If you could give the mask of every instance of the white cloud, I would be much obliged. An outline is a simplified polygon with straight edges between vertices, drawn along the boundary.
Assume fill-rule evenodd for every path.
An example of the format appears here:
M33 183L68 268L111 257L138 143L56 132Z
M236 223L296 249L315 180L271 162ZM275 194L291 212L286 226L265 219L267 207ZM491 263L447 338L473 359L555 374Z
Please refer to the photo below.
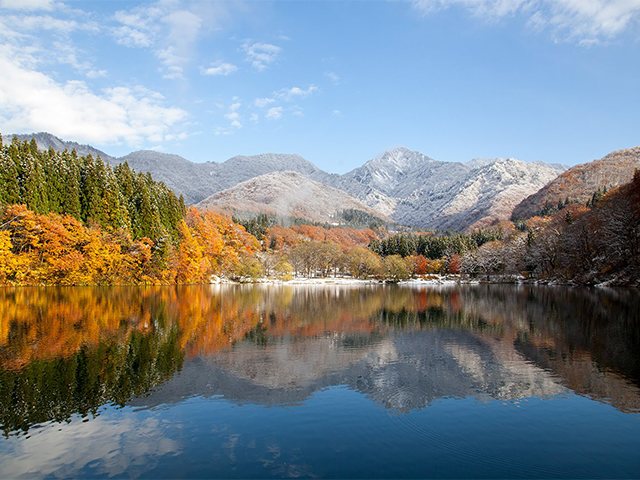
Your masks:
M472 15L493 21L509 16L520 15L527 19L527 25L536 30L550 29L555 38L573 41L581 45L590 45L612 39L629 29L637 26L640 21L640 0L413 0L414 7L427 14L452 7L467 9Z
M162 78L169 79L184 79L183 70L184 69L180 66L176 65L167 65L165 72L162 76Z
M342 112L339 110L336 109L332 111L332 115L335 116L342 116Z
M267 111L266 115L265 115L267 119L273 120L277 120L281 118L282 116L283 111L283 107L272 107Z
M158 459L170 455L176 455L182 452L183 448L179 443L164 435L167 429L161 420L154 417L140 419L133 414L124 411L118 416L96 417L87 422L78 417L69 424L61 423L57 428L43 428L25 437L12 436L4 440L3 450L0 454L0 462L3 466L3 476L7 478L27 478L35 476L52 477L74 477L89 466L97 475L107 477L122 476L134 470L141 476L158 466ZM181 424L173 426L180 432Z
M328 71L330 72L325 72L324 75L330 79L335 85L338 85L340 82L340 77L334 72Z
M507 15L512 15L522 8L527 7L538 0L414 0L414 5L419 9L427 13L433 12L451 7L462 7L468 9L475 15L488 17L493 16L501 17Z
M56 4L53 0L0 0L0 8L19 10L35 11L36 10L53 10Z
M118 43L124 46L131 47L145 48L151 46L153 42L149 34L139 29L124 25L113 29L112 34L116 41Z
M40 32L44 30L52 31L58 33L65 34L69 34L75 31L81 30L98 32L99 26L93 22L78 22L74 20L68 20L56 18L48 15L27 15L17 16L13 15L6 18L12 24L22 31L35 31Z
M20 58L23 65L38 66L50 65L56 63L70 65L80 73L88 77L100 71L91 64L90 57L76 46L72 40L72 34L81 33L95 34L100 31L98 24L84 17L78 21L70 19L62 19L47 15L38 15L24 12L0 17L0 37L6 48L12 49L15 58Z
M221 127L217 127L214 131L214 135L218 136L222 135L223 136L227 136L232 134L233 132L227 129Z
M104 77L109 73L105 70L101 70L91 69L86 72L86 76L91 79L100 78L100 77Z
M184 79L184 68L192 61L195 55L195 45L201 33L205 19L199 14L186 8L179 8L181 3L170 1L160 1L152 4L144 4L130 11L117 11L113 18L119 25L111 29L111 33L117 43L128 47L151 48L162 65L163 78L174 79Z
M277 101L273 98L256 98L253 103L256 107L263 108Z
M52 43L52 49L46 53L49 61L54 60L62 64L66 64L70 65L78 72L84 75L88 78L93 79L107 75L107 71L98 69L92 66L90 62L86 60L79 60L78 57L82 58L84 56L82 52L77 49L71 42L57 41ZM41 56L45 55L44 51Z
M268 108L265 114L265 118L272 120L279 120L286 113L295 116L304 116L302 107L296 104L287 106L287 108L280 106L273 106L278 100L288 102L294 102L298 100L303 99L313 94L319 90L317 86L312 84L305 89L298 87L284 88L273 93L271 97L257 98L249 105L255 107L262 109ZM258 119L257 113L254 122Z
M175 56L182 61L188 61L192 54L191 50L196 41L202 25L202 20L199 16L192 12L187 10L178 10L170 13L161 19L169 27L168 35L166 39L173 51Z
M230 105L228 111L228 112L223 116L231 121L231 126L239 129L243 127L239 120L240 116L238 110L241 106L241 102L237 102Z
M312 84L306 89L302 89L298 87L286 88L280 90L273 94L278 97L287 101L291 101L298 98L305 98L311 95L318 90L317 86Z
M226 76L238 70L238 66L228 63L220 61L214 63L211 67L201 69L201 73L205 75L216 76Z
M117 87L94 92L82 81L71 81L60 83L20 62L20 56L14 55L10 46L0 46L0 63L4 66L0 71L0 123L6 131L20 132L47 131L65 138L104 145L124 142L135 147L146 141L160 141L169 133L174 134L188 114L180 108L162 106L163 96L142 87Z
M267 66L276 61L282 49L278 46L265 43L252 43L247 40L243 42L241 49L246 53L246 60L252 63L252 65L256 70L261 71L267 68Z
M160 13L157 9L138 9L138 13L134 13L122 11L117 11L114 15L114 20L121 25L112 29L112 34L117 43L129 47L147 48L152 46L155 41L155 37L159 35L156 16Z
M252 113L250 117L250 120L255 123L257 123L259 120L259 115L256 113Z

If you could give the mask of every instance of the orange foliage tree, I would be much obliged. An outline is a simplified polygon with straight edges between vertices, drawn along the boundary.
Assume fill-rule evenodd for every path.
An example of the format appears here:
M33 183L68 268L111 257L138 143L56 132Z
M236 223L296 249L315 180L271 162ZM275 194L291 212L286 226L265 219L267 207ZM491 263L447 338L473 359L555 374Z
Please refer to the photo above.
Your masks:
M250 256L260 248L257 240L240 226L223 216L191 208L177 227L179 234L177 246L168 242L156 244L146 237L133 241L128 230L106 231L97 225L86 227L73 217L51 213L38 215L21 204L5 208L0 226L0 283L7 285L57 285L194 283L206 281L214 274L226 273L233 270L243 257Z

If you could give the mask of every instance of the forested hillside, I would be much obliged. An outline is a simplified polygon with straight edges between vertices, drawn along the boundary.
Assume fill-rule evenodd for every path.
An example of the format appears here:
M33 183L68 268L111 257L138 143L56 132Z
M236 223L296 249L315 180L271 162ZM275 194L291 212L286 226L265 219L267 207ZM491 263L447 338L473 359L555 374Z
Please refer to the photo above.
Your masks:
M488 242L463 258L463 271L469 274L490 279L498 275L523 275L533 278L563 283L640 285L640 171L636 170L632 181L606 193L593 197L588 206L570 203L550 216L532 218L520 225L521 229L507 232L502 240Z
M640 147L628 148L630 149L617 150L598 160L575 166L569 169L550 182L537 192L524 199L513 211L511 218L515 220L525 220L537 215L548 215L554 213L559 205L571 203L576 203L584 205L595 197L599 196L616 187L631 181L635 172L640 166Z
M0 207L21 203L36 214L66 214L88 225L97 225L108 231L123 229L130 232L134 240L146 237L156 242L168 238L175 241L178 236L177 224L186 212L183 198L178 199L164 184L153 181L150 174L134 173L125 162L113 168L99 157L94 159L91 155L78 157L75 151L56 151L52 148L40 152L35 140L21 142L15 139L10 144L4 144L0 135Z
M93 284L188 283L208 281L212 274L232 273L259 247L255 238L228 218L208 212L187 211L182 200L163 184L154 181L149 174L136 173L125 163L113 167L90 155L78 157L75 151L39 151L35 142L21 142L17 139L6 145L0 137L0 205L2 212L0 227L0 284L36 285L64 284L73 285Z

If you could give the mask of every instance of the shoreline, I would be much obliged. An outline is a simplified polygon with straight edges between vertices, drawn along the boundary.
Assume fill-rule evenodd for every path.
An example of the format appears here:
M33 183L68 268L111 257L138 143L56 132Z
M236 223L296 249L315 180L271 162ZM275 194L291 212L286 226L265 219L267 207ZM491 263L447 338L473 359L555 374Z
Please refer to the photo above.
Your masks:
M457 276L437 276L435 275L428 278L417 278L395 282L383 280L369 279L361 279L349 277L300 277L289 280L282 280L271 278L262 278L253 280L241 281L236 281L221 277L216 277L212 279L211 284L220 284L243 285L247 284L258 285L335 285L353 286L394 284L401 285L441 285L474 284L481 283L476 280L464 280Z
M615 288L640 288L639 281L634 282L622 281L618 279L608 280L598 283L581 283L556 279L533 279L520 276L495 276L489 279L464 277L456 274L441 275L433 274L425 277L396 281L372 279L361 279L350 277L297 277L290 280L284 280L266 277L255 279L248 278L239 280L233 280L226 277L212 276L208 282L192 283L155 283L133 284L82 284L78 285L52 284L21 284L13 285L1 284L1 288L40 287L113 287L156 286L199 285L238 285L293 286L301 285L314 286L360 286L383 285L419 286L487 285L545 286L552 287Z
M244 281L237 281L222 277L213 277L210 283L214 285L274 285L285 286L289 285L342 286L389 285L414 286L441 286L464 285L501 285L567 287L608 288L638 288L638 285L626 283L617 283L611 280L593 284L584 284L568 281L560 281L556 279L528 279L523 277L515 278L495 277L489 280L477 278L464 278L459 275L450 274L448 275L431 275L426 278L414 278L395 282L386 280L366 279L361 279L349 277L300 277L289 280L283 280L272 278L248 279Z

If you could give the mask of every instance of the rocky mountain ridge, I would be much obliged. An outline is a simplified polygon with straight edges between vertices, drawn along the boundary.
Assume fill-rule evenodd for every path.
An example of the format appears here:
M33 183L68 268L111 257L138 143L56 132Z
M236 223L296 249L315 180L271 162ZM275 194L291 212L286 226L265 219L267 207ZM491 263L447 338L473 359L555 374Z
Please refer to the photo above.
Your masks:
M525 197L537 191L563 171L559 167L541 163L527 163L512 158L504 159L476 159L467 163L437 161L405 148L397 148L336 179L332 185L349 193L371 207L389 216L399 223L438 229L461 229L486 226L496 221L507 219L512 209Z
M222 192L250 179L274 172L294 171L310 179L345 192L375 211L378 216L386 216L399 223L423 228L464 230L473 227L484 226L509 218L514 207L522 200L537 191L564 171L566 167L539 162L527 163L512 159L475 159L466 163L437 161L421 153L402 147L391 150L343 175L327 173L297 154L265 154L253 156L237 156L221 163L212 162L194 163L182 157L154 151L139 151L120 158L111 157L92 147L66 142L50 134L40 133L22 138L35 138L41 148L76 148L79 154L86 152L100 155L112 165L126 161L134 170L152 173L153 178L163 182L178 194L183 194L187 204L195 204L218 192ZM238 197L240 190L234 190L231 195L239 201L250 201Z

